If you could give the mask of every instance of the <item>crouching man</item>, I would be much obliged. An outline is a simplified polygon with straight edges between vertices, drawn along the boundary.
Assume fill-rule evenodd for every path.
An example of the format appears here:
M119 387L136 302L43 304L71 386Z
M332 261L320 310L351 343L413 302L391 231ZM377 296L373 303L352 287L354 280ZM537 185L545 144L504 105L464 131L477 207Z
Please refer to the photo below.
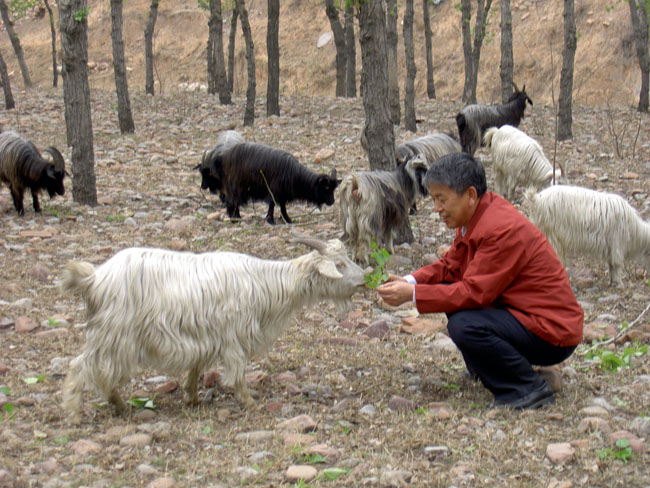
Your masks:
M377 289L385 303L395 306L412 300L420 313L447 313L449 335L463 355L469 373L479 379L495 396L494 406L521 409L532 409L554 402L554 392L531 366L557 364L569 357L582 339L583 312L576 300L564 268L543 233L539 230L505 199L487 190L485 171L481 163L467 154L457 153L440 158L427 172L424 182L435 203L434 209L449 228L456 229L456 237L449 251L435 263L423 267L405 277L390 275L388 282Z

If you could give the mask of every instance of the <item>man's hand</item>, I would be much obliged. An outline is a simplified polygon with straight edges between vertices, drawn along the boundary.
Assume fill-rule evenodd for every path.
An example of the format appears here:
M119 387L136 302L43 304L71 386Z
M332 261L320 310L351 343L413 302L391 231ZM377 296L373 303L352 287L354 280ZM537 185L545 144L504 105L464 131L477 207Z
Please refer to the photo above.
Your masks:
M414 285L407 283L403 278L392 275L389 276L389 281L383 285L377 288L379 294L386 304L393 306L398 306L408 301L412 301L413 295ZM390 277L394 277L393 281Z

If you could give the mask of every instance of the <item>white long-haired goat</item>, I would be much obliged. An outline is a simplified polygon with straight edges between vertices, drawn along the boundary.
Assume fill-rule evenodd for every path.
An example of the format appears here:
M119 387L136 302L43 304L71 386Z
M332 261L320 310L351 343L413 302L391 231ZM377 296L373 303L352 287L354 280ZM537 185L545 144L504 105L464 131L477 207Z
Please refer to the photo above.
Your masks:
M650 268L650 224L643 221L636 211L624 198L615 194L599 192L581 187L562 185L556 185L537 193L532 188L524 192L524 207L533 223L544 232L560 258L563 262L571 256L588 256L607 262L609 269L610 284L622 286L622 269L626 260L636 260Z
M394 232L403 225L409 225L409 211L419 195L426 195L426 190L421 182L429 166L419 155L405 163L401 163L394 171L364 171L351 173L344 178L340 186L339 200L340 208L339 217L344 239L349 245L356 260L365 264L369 262L368 255L373 237L380 247L385 247L392 255Z
M511 202L514 198L516 189L519 185L525 188L531 187L540 190L550 185L553 178L553 166L546 157L540 144L522 131L509 125L504 125L499 128L493 127L486 130L483 140L483 146L490 147L492 156L495 175L495 190ZM560 176L561 172L557 170L556 176Z
M140 368L150 368L175 376L188 375L184 387L186 404L198 403L197 384L201 373L220 360L224 368L222 384L234 388L235 396L246 408L256 405L246 387L244 372L250 357L264 353L290 324L290 316L305 306L331 299L337 306L344 307L364 283L364 272L348 258L345 247L339 240L321 241L310 238L293 239L317 250L287 261L262 260L248 255L226 252L198 254L157 249L131 248L122 251L97 268L86 262L70 262L65 267L61 290L80 294L86 303L87 313L86 343L83 352L72 361L63 389L63 407L71 413L73 421L78 421L84 386L92 387L120 413L126 407L117 389Z

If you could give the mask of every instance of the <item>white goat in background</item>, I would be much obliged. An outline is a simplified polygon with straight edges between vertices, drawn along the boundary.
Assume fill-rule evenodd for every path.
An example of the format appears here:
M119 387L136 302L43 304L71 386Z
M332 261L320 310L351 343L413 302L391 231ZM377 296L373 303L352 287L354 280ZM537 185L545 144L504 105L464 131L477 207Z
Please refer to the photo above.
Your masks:
M599 259L606 262L609 267L610 284L622 286L621 275L625 260L636 260L643 264L646 269L650 268L650 224L643 221L635 209L621 196L610 193L604 193L576 186L556 185L537 193L532 189L525 190L523 206L532 222L545 233L561 260L566 264L566 259L573 256L584 256Z

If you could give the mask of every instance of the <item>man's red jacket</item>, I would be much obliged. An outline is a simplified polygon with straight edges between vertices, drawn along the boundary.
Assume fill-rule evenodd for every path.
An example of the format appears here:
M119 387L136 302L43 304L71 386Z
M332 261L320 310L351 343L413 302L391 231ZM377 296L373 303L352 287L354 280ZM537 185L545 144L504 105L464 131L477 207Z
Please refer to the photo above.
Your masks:
M418 311L422 313L452 312L469 309L492 308L506 308L529 330L549 343L559 346L575 346L582 341L583 312L573 293L565 270L544 234L506 200L494 193L488 191L481 199L463 237L460 227L452 246L446 254L436 262L421 268L412 274L416 281L415 298Z

